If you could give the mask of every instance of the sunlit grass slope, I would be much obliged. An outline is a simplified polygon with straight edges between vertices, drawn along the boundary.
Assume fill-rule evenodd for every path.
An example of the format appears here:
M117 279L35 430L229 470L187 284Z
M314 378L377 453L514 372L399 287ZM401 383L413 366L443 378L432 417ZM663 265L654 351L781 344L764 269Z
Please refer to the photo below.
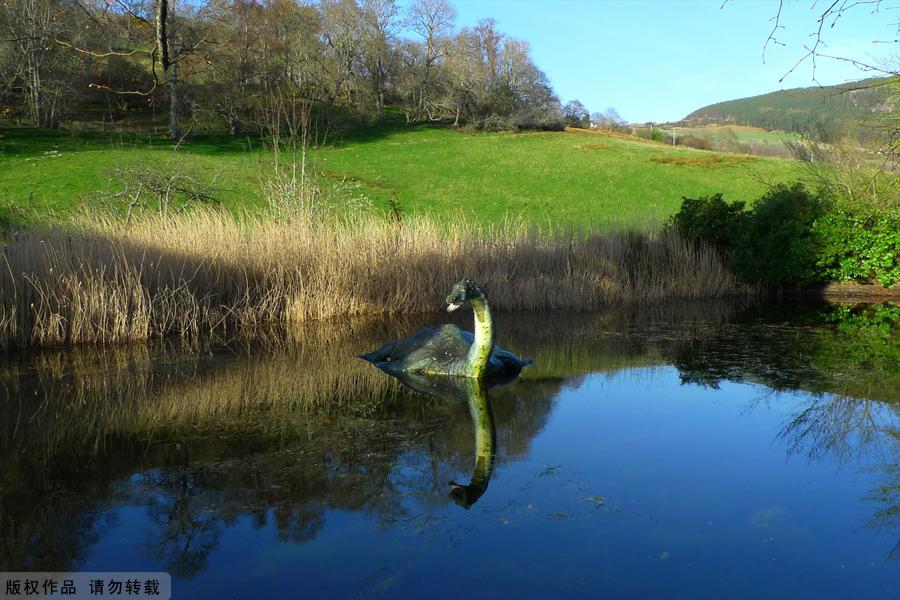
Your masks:
M369 198L380 211L396 200L405 212L458 218L463 215L491 222L512 216L531 222L583 226L614 226L651 227L677 210L682 197L723 192L728 198L750 200L761 195L767 184L797 179L799 170L793 161L748 157L743 160L718 161L709 153L588 132L508 133L466 133L447 128L385 126L359 129L342 136L331 136L310 154L316 169L352 194ZM262 182L272 174L274 158L255 138L190 137L180 147L173 162L171 141L132 134L86 134L52 133L21 129L0 129L0 203L1 207L22 206L65 213L74 207L95 201L98 190L115 191L121 187L114 173L116 167L176 164L181 171L205 175L218 174L215 197L230 209L264 206Z

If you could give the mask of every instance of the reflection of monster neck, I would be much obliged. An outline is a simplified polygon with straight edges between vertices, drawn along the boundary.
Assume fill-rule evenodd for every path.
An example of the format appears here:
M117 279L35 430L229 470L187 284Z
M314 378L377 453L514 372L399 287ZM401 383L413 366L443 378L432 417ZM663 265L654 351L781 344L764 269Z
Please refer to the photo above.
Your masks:
M471 303L475 317L474 336L474 341L467 354L467 376L478 379L485 375L488 362L494 347L494 336L492 318L486 297L472 299Z
M486 388L483 381L476 379L467 381L468 403L475 430L475 463L472 477L468 485L461 485L450 481L451 488L450 495L457 503L467 509L479 499L487 489L492 472L494 460L496 435L490 403L486 393Z

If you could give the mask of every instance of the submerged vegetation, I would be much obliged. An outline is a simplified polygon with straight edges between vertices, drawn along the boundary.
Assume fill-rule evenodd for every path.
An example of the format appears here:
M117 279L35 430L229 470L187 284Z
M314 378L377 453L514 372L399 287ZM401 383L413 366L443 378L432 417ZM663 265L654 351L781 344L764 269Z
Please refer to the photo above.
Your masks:
M68 228L31 229L14 233L2 252L0 277L0 342L5 347L21 345L52 346L86 342L109 343L171 335L191 338L213 330L349 316L427 312L442 308L434 290L447 288L465 274L484 283L497 310L582 311L617 304L646 304L674 298L709 298L748 292L736 284L715 251L685 241L675 233L569 234L539 231L519 222L484 229L463 223L444 224L420 217L393 221L363 216L353 219L311 219L308 214L289 218L237 218L218 210L198 210L185 213L148 217L129 225L117 220L96 220Z

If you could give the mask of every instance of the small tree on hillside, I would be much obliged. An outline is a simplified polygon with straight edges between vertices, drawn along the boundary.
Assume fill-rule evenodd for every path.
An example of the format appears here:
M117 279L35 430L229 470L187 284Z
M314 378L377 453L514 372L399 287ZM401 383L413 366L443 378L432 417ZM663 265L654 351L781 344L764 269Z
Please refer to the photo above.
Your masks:
M608 107L604 112L596 112L591 115L591 125L593 128L614 131L625 131L627 123L619 114L616 109L612 107Z
M590 116L588 111L583 104L577 98L566 103L563 108L563 116L567 126L586 128L590 128Z

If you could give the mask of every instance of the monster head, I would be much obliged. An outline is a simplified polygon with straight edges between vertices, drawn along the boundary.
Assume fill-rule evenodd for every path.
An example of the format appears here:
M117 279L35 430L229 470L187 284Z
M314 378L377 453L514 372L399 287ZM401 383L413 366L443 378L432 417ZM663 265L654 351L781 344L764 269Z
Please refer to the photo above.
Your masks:
M446 299L448 305L447 310L451 312L459 308L472 300L485 298L485 294L477 284L467 279L466 278L454 285L450 293Z

